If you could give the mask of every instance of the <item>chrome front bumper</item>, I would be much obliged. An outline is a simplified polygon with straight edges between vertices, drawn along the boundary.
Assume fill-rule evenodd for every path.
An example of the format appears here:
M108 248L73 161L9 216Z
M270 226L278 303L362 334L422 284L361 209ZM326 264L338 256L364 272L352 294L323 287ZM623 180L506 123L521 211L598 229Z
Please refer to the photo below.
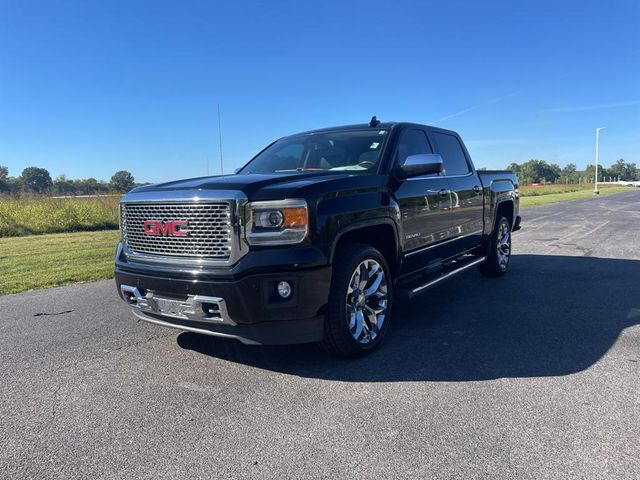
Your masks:
M195 327L176 324L165 321L158 318L152 317L145 315L143 311L134 309L133 313L137 320L146 322L157 325L194 333L237 340L248 345L260 345L260 342L238 335Z
M217 297L197 295L189 295L186 300L180 300L158 296L153 291L140 289L129 285L122 284L120 288L123 300L131 306L136 317L147 320L137 313L145 313L184 320L196 321L214 324L235 326L236 324L229 316L224 299Z

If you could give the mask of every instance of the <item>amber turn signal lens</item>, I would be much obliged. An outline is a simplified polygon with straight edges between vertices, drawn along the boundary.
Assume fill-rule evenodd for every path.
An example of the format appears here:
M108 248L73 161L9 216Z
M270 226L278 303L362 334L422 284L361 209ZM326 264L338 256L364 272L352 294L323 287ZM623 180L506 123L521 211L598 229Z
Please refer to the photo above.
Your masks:
M284 220L282 226L285 228L297 228L304 227L308 224L307 208L283 208L282 212L284 216Z

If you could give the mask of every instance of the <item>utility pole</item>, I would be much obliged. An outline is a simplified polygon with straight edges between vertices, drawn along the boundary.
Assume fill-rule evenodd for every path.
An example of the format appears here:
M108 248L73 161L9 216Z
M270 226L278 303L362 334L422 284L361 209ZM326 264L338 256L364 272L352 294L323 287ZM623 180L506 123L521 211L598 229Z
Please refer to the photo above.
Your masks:
M600 130L602 130L606 128L607 127L600 127L596 128L596 141L595 164L595 185L594 192L595 194L599 194L598 187L598 172L599 150L599 134Z

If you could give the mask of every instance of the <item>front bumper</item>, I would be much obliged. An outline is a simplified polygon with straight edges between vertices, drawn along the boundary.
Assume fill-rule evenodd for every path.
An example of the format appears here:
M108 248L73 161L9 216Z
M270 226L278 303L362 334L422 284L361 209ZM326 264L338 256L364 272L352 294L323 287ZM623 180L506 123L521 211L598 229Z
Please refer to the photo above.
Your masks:
M247 345L281 345L316 342L322 340L324 329L324 317L320 316L305 320L274 322L269 322L247 325L213 325L190 321L171 318L145 313L134 309L133 314L139 320L158 325L195 333L237 340Z
M331 278L331 267L326 265L303 268L303 263L292 260L285 269L281 263L270 268L262 264L260 269L213 271L163 271L157 267L153 269L128 262L118 255L115 271L115 278L119 294L124 301L130 304L137 319L156 324L204 334L237 339L248 344L287 344L312 342L321 340L323 336L324 312L328 300ZM284 300L277 295L277 283L284 280L292 284L292 295ZM244 259L251 260L253 253L249 253Z

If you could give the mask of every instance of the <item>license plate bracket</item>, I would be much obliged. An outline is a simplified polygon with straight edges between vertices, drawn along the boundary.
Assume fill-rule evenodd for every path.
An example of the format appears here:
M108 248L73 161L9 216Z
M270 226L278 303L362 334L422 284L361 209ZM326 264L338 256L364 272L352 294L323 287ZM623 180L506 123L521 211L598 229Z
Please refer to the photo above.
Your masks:
M170 299L159 297L154 298L158 313L171 316L182 318L188 318L188 314L193 314L193 310L192 306L179 300Z

